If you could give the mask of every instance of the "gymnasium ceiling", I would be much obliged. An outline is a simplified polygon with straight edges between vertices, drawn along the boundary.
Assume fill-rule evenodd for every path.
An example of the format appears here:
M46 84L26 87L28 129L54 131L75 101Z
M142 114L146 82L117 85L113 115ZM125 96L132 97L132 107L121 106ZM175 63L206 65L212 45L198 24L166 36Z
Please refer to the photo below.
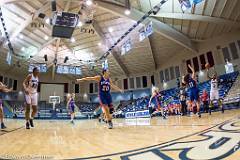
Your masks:
M1 0L0 3L5 21L7 30L10 35L11 41L15 52L25 57L21 59L14 57L12 66L8 66L6 62L7 48L4 33L0 34L1 56L1 70L8 72L11 70L18 70L26 73L30 55L33 56L30 62L45 62L43 56L48 54L48 65L51 70L54 58L56 55L59 64L63 64L64 59L67 55L69 59L66 64L71 65L82 65L83 75L84 76L97 74L95 70L92 71L87 63L80 62L79 59L89 60L98 58L125 32L145 13L149 11L153 6L160 2L157 0L130 0L131 6L131 14L127 15L123 14L126 8L125 0L95 0L96 5L91 6L90 12L88 16L93 16L93 24L84 25L75 29L73 36L76 42L71 42L70 40L51 37L51 26L41 19L36 16L40 13L44 13L48 16L51 16L51 0ZM196 53L197 49L195 44L210 38L239 29L240 25L240 0L206 0L196 5L196 7L183 13L180 7L178 0L168 0L157 14L144 21L146 23L152 20L154 29L154 33L143 41L139 43L138 36L138 31L142 24L129 35L133 43L133 48L125 55L121 56L120 52L122 43L116 46L113 52L108 57L110 71L113 76L131 75L155 70L165 63L167 58L173 56L182 50L187 49ZM57 0L57 9L78 13L80 2L84 3L85 0ZM32 27L32 23L39 23L43 22L46 27ZM90 33L85 33L80 29L83 28L95 31ZM101 64L95 64L97 68L101 68ZM112 32L108 31L111 26ZM0 29L2 32L2 25L0 25Z

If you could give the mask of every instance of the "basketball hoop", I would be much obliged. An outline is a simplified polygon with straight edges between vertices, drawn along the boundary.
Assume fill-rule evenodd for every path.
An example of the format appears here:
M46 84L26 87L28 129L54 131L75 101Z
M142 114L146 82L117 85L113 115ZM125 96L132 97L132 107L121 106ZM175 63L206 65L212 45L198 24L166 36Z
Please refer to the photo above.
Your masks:
M49 103L53 105L53 110L55 110L55 108L56 104L60 104L60 96L49 96Z

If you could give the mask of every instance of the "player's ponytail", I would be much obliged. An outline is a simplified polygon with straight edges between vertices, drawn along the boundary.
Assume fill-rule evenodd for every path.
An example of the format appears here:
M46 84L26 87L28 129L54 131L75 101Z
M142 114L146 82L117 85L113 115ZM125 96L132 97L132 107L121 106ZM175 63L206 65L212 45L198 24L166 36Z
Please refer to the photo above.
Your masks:
M104 75L104 73L108 70L104 69L102 71L102 75Z
M32 72L38 71L38 68L36 67L34 67Z
M188 74L184 76L184 82L187 83L188 83L190 78L190 74Z

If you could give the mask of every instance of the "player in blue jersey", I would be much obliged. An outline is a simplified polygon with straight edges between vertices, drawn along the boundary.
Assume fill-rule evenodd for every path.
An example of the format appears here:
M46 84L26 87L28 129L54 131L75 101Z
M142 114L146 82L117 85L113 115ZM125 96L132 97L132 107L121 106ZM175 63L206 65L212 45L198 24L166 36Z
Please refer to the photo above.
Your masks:
M0 99L0 117L1 129L5 129L6 127L3 121L4 116L3 109L3 102L1 98ZM4 85L1 81L0 84L0 92L11 92L12 90L13 89L8 89L6 85Z
M191 70L192 74L188 74L183 78L182 83L187 85L189 93L190 103L191 106L193 106L194 101L197 107L197 110L199 118L201 117L200 110L199 92L199 90L197 86L196 74L194 69L190 66L192 65L188 65L188 68Z
M92 77L88 77L80 79L77 79L77 82L88 81L97 81L99 85L99 101L103 111L106 117L106 119L108 123L109 127L107 128L111 129L113 128L112 119L111 113L112 114L114 110L112 103L111 91L111 87L112 88L118 91L123 92L120 88L113 84L110 78L110 75L108 70L104 69L102 71L102 75L100 75Z
M70 122L73 124L74 124L75 112L75 105L76 107L75 102L75 95L76 94L72 93L68 100L67 105L68 109L70 112L71 118Z

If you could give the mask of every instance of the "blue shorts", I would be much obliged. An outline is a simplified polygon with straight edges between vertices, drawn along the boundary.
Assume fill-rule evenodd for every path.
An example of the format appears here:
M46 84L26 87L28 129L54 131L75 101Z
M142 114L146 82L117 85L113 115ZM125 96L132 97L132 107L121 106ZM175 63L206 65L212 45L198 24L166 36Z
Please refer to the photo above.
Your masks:
M106 105L110 107L112 106L112 99L111 94L107 94L103 93L101 94L99 94L99 98L101 106L102 105Z
M69 108L71 113L75 113L75 106L72 106L72 104Z
M197 88L193 88L189 90L189 97L191 101L198 101L199 99L199 90Z

